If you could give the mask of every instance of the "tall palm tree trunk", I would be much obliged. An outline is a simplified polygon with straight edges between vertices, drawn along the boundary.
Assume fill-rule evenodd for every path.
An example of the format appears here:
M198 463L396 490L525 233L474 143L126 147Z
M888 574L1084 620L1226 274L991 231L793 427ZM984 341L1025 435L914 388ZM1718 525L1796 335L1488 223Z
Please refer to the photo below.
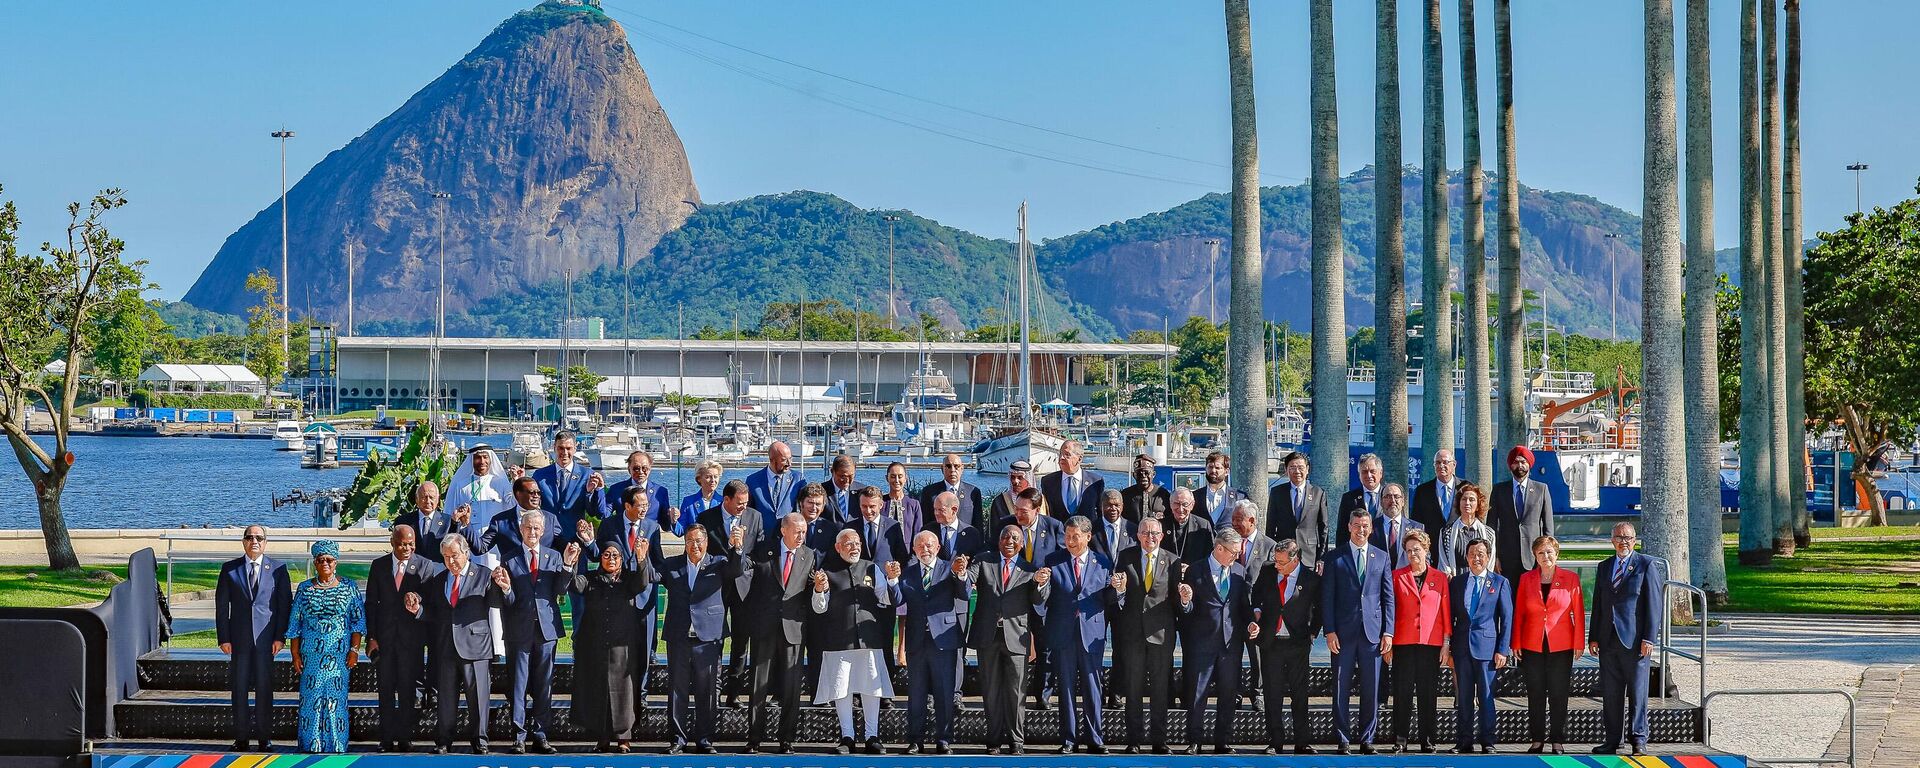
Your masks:
M1679 204L1676 89L1674 67L1674 22L1672 0L1645 0L1645 73L1642 241L1643 255L1642 346L1642 506L1639 531L1648 553L1667 560L1670 579L1689 583L1686 512L1687 504L1687 468L1682 296L1684 254L1681 241L1681 210Z
M1689 416L1686 427L1687 454L1697 459L1687 462L1689 556L1693 583L1707 592L1710 605L1725 605L1728 592L1723 554L1719 462L1698 457L1718 457L1720 420L1716 298L1717 274L1713 236L1713 158L1709 0L1687 0L1686 99L1686 228L1685 317L1686 391Z
M1397 26L1397 0L1378 0L1376 26L1375 179L1376 229L1376 305L1374 446L1383 461L1385 481L1405 484L1408 476L1408 413L1406 373L1406 326L1405 262L1403 224L1403 174Z
M1448 178L1446 166L1445 96L1441 20L1441 0L1426 0L1425 27L1423 38L1423 258L1422 297L1427 346L1422 365L1423 395L1422 454L1427 467L1438 450L1455 448L1453 369L1453 328L1450 253Z
M1332 0L1312 0L1310 7L1311 78L1310 82L1311 222L1313 304L1312 325L1312 482L1329 492L1347 487L1348 443L1344 293L1344 250L1338 156L1338 133Z
M1499 430L1501 448L1528 443L1528 425L1526 417L1526 384L1524 374L1524 312L1521 266L1522 259L1519 216L1519 189L1515 148L1515 121L1513 108L1510 0L1495 0L1497 130L1496 149L1499 185L1496 207L1496 227L1499 233L1498 267L1500 344L1497 350L1499 374L1500 415ZM1489 482L1501 472L1497 467L1488 477Z
M1463 166L1462 257L1464 276L1464 363L1466 367L1465 398L1465 450L1459 468L1461 475L1483 483L1491 483L1496 474L1493 461L1493 434L1488 328L1488 295L1484 220L1485 182L1482 164L1474 19L1474 0L1459 0L1460 67L1463 133L1462 142Z
M1786 298L1784 269L1780 161L1780 117L1777 0L1764 0L1761 12L1762 130L1762 196L1762 235L1767 279L1763 285L1765 305L1767 372L1766 406L1768 410L1772 460L1770 474L1765 477L1771 498L1775 554L1791 557L1794 553L1794 515L1788 494L1788 440L1785 338Z
M1804 391L1804 300L1803 275L1804 247L1803 243L1799 119L1800 61L1800 0L1785 0L1784 120L1782 201L1784 233L1784 333L1787 453L1784 463L1788 484L1788 502L1794 518L1794 542L1800 548L1810 544L1810 514L1806 501L1808 478L1806 463L1807 418Z
M1263 287L1258 162L1252 53L1248 0L1224 0L1230 87L1232 147L1232 239L1228 354L1230 363L1228 384L1233 484L1245 489L1266 488L1268 447L1265 345L1262 299ZM1264 493L1250 493L1257 505L1265 505Z
M1766 351L1766 261L1762 245L1760 178L1761 174L1759 98L1757 76L1756 3L1768 0L1741 0L1740 98L1740 243L1742 296L1740 312L1741 352L1739 433L1740 459L1739 489L1740 521L1738 560L1743 565L1769 565L1773 556L1774 532L1772 496L1766 479L1773 473L1766 369L1770 356Z

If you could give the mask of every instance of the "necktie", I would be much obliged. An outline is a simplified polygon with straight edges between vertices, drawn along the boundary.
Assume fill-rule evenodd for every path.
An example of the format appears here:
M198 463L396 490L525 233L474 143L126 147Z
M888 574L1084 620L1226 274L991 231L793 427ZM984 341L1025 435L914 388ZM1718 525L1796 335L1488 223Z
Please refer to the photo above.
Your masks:
M1118 525L1110 525L1108 530L1109 534L1109 551L1110 555L1117 552L1118 547L1117 540L1119 529Z
M1441 511L1441 520L1445 521L1450 519L1452 514L1451 503L1452 489L1450 485L1444 484L1439 484L1441 497L1440 501Z
M787 500L787 495L786 490L788 481L787 477L784 473L776 477L774 491L774 497L771 501L774 506L776 512L781 511Z
M1389 520L1389 533L1388 540L1390 560L1397 565L1400 561L1402 549L1399 544L1400 540L1400 520L1396 517Z
M529 552L528 557L528 562L529 574L537 582L539 574L539 557L538 552Z
M1143 588L1147 591L1151 591L1153 585L1154 563L1156 552L1150 552L1146 555L1143 571Z
M637 553L638 533L638 522L630 522L628 528L627 544L628 542L629 553Z
M781 574L781 583L783 587L788 584L792 562L792 552L789 550L783 554L783 562Z
M923 563L921 567L923 574L923 578L922 582L923 590L930 588L931 583L934 577L934 569Z
M1223 601L1226 599L1229 587L1228 571L1225 567L1221 567L1216 577L1216 587L1219 594Z
M873 553L876 548L877 540L875 527L871 522L867 524L866 539L866 552L868 559L872 559Z
M1611 584L1613 588L1617 590L1622 583L1625 575L1624 560L1619 558L1615 558L1611 576Z
M1520 519L1524 514L1524 484L1519 482L1515 482L1514 507L1514 511L1515 519Z
M952 526L943 527L943 547L949 558L953 557L956 553L952 552L954 543L953 537L954 535Z
M1033 540L1035 532L1033 528L1029 528L1027 532L1025 552L1025 557L1031 561L1033 556Z
M1069 475L1066 479L1069 492L1069 496L1067 503L1069 510L1077 510L1079 505L1079 481L1077 477Z
M1468 597L1468 603L1467 610L1470 617L1477 609L1478 598L1481 588L1481 577L1476 574L1471 580Z
M1287 591L1290 578L1290 574L1282 576L1279 586L1280 603L1284 607L1287 601ZM1280 622L1277 622L1277 626L1284 623L1283 617Z
M1011 563L1003 562L1001 567L1002 573L1002 589L1003 593L1008 587L1010 582L1010 577L1012 568Z
M1292 510L1297 523L1303 516L1303 506L1301 489L1297 485L1293 487L1292 500Z
M1073 559L1073 569L1075 590L1078 590L1082 580L1082 562L1083 558L1078 557Z
M1366 567L1367 551L1365 547L1355 547L1356 557L1355 561L1356 569L1356 575L1359 582L1363 585L1366 579Z
M1250 540L1243 540L1243 547L1240 560L1243 565L1249 564L1250 552L1250 548L1251 544Z
M249 566L248 585L248 591L251 593L256 593L258 587L260 563L255 562L250 562Z
M396 593L400 590L405 571L405 561L397 561L394 566L394 581Z
M1365 500L1369 514L1378 514L1378 509L1374 492L1368 490L1365 494Z
M457 607L458 598L460 593L460 585L461 572L455 572L452 578L451 587L449 595L449 603L450 607Z

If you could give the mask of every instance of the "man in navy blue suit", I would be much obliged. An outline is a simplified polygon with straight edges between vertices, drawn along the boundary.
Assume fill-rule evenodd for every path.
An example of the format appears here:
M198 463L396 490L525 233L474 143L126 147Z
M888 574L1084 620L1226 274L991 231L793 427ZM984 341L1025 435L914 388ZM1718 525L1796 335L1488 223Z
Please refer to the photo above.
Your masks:
M777 523L790 513L797 511L798 503L805 482L803 474L791 466L792 458L791 448L785 442L776 442L769 446L767 466L745 478L749 495L749 505L761 515L762 530L771 532L777 530Z
M1325 633L1335 668L1334 714L1339 754L1349 754L1351 741L1359 741L1361 754L1375 754L1372 741L1376 731L1382 655L1391 650L1395 611L1394 594L1387 554L1368 542L1372 532L1372 517L1363 506L1347 512L1348 541L1331 548L1321 583ZM1362 707L1358 724L1352 722L1349 698L1357 681Z
M520 522L522 515L528 512L540 512L544 519L538 545L550 549L565 545L561 539L576 528L575 523L564 523L557 515L544 509L544 494L534 477L524 476L512 483L516 506L502 511L483 523L469 524L466 532L472 554L483 555L498 549L501 560L518 553L522 548Z
M949 491L933 497L931 507L933 524L929 531L935 535L938 542L938 554L941 559L951 561L962 555L976 555L989 547L982 532L969 524L960 515L960 499Z
M1622 522L1613 528L1611 541L1616 554L1599 565L1595 583L1591 617L1588 626L1589 652L1599 657L1604 741L1592 750L1596 754L1614 754L1621 749L1624 730L1633 755L1642 755L1649 735L1647 708L1650 662L1658 627L1659 611L1664 610L1664 562L1634 551L1638 533L1632 523ZM1626 721L1630 712L1630 730Z
M440 563L439 542L447 534L453 532L465 533L465 526L456 522L450 511L440 510L441 494L439 487L431 479L417 484L412 497L413 506L411 510L396 517L389 530L405 525L416 531L417 553L430 562Z
M697 523L708 530L709 549L715 554L731 561L743 558L760 545L763 538L762 515L749 508L749 494L745 481L735 479L727 482L720 494L721 504L698 514ZM751 693L752 673L747 664L754 632L737 630L730 632L732 636L724 683L726 708L734 708L741 693ZM744 584L737 588L730 584L724 592L729 611L735 611L744 601ZM743 544L740 548L730 545L737 532Z
M541 494L541 508L555 515L565 526L559 530L561 535L573 530L575 521L591 516L602 516L606 504L603 491L605 482L601 474L576 461L577 439L570 433L562 432L553 440L553 464L535 470L531 475L537 484ZM644 451L635 453L644 456Z
M217 583L215 618L217 640L221 651L230 657L229 678L233 710L234 752L246 751L249 737L257 740L260 751L269 751L273 684L273 657L281 651L291 611L291 583L285 566L265 555L266 533L262 526L250 525L243 531L243 557L224 563Z
M666 559L661 569L654 569L648 558L641 560L640 578L647 584L664 584L667 590L667 605L662 630L667 639L670 682L670 716L673 738L668 754L680 754L687 749L711 755L717 705L717 681L722 641L725 636L726 607L723 588L728 569L726 558L709 555L707 529L697 526L689 529L684 540L685 554Z
M856 516L842 525L842 530L853 530L861 536L861 559L874 563L901 562L907 559L907 550L901 524L896 520L882 514L885 499L881 491L875 487L868 486L854 493Z
M904 568L900 584L905 612L901 629L908 667L907 755L919 754L926 739L926 709L931 702L934 718L932 733L937 755L951 754L956 689L967 629L968 605L972 587L965 577L965 568L939 557L940 538L934 531L922 531L913 539L913 558ZM951 494L943 493L940 498L952 499Z
M1134 532L1137 524L1124 518L1125 499L1120 491L1110 489L1103 492L1099 517L1093 519L1092 548L1107 558L1108 562L1117 562L1119 554L1138 545Z
M1085 470L1081 462L1085 450L1077 440L1068 440L1062 446L1059 457L1060 470L1043 476L1040 485L1047 503L1048 515L1061 522L1075 515L1085 516L1091 519L1098 516L1101 497L1105 489L1104 480Z
M1107 610L1120 606L1121 596L1116 589L1111 561L1090 549L1093 525L1087 517L1076 514L1065 523L1065 548L1054 553L1044 566L1052 571L1049 581L1057 585L1040 608L1046 639L1058 684L1059 703L1062 714L1062 754L1072 754L1077 743L1095 755L1108 752L1101 732L1103 697L1101 681L1107 630Z
M829 481L824 485L827 493L824 517L831 522L843 524L857 515L857 491L868 486L855 480L855 466L852 456L840 455L833 459L829 473Z
M1408 532L1425 530L1422 524L1409 518L1405 487L1395 483L1387 483L1382 488L1379 500L1379 513L1373 521L1374 532L1369 543L1387 554L1390 570L1396 570L1408 564L1402 543Z
M506 591L511 602L502 615L508 663L511 676L509 703L514 739L510 752L524 755L530 735L534 751L549 755L556 751L547 741L545 729L551 717L552 681L557 640L566 634L555 603L570 585L582 549L577 542L566 542L564 554L539 544L544 534L545 516L531 510L522 513L520 520L520 545L517 552L502 558L502 566L508 573L512 584ZM531 717L527 713L527 700L530 695L533 703Z
M1238 562L1243 540L1238 532L1228 527L1216 532L1211 557L1188 568L1178 588L1184 631L1182 635L1186 698L1189 704L1187 715L1187 754L1198 755L1204 714L1201 704L1210 684L1216 687L1216 710L1214 714L1214 753L1231 753L1228 744L1240 697L1241 661L1251 617L1251 587L1246 569Z
M1505 668L1511 651L1514 615L1512 592L1504 576L1491 571L1492 542L1477 538L1468 544L1468 570L1450 580L1452 628L1441 657L1454 671L1456 687L1456 754L1470 753L1476 742L1489 753L1495 741L1494 683L1498 669Z
M630 487L640 487L646 491L648 498L647 508L657 521L664 523L678 508L671 505L666 487L650 480L652 461L651 455L647 451L637 450L627 456L628 478L610 484L602 496L604 509L599 517L603 519L619 516L622 510L625 490ZM680 534L694 522L690 519L682 519L673 533Z

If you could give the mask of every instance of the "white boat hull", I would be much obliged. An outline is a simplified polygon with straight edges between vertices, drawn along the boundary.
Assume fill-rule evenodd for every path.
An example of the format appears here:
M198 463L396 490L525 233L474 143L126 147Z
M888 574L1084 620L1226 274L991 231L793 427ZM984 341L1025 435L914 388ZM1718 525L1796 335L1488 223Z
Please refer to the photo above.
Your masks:
M1059 467L1059 453L1065 438L1043 432L1023 431L993 439L976 457L976 471L984 474L1003 475L1009 474L1011 466L1015 461L1024 460L1030 464L1035 475L1057 471Z
M289 437L276 437L275 441L277 444L276 449L283 451L301 451L305 450L305 438L301 434Z

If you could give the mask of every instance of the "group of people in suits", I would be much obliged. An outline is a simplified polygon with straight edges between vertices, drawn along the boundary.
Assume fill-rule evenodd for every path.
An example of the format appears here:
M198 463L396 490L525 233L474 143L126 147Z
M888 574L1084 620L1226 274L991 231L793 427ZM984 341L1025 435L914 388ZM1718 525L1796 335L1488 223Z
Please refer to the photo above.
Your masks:
M469 458L452 512L442 511L437 488L423 484L414 509L392 525L392 552L373 562L366 591L366 645L379 670L381 748L409 751L424 688L437 692L436 752L452 746L460 695L470 704L464 736L478 754L488 752L489 663L505 658L514 751L548 752L556 641L575 631L574 722L593 733L602 751L629 752L659 636L667 646L669 753L710 753L721 697L747 696L750 751L793 752L800 707L831 704L840 721L839 753L885 754L877 711L894 700L894 670L906 670L907 753L950 754L968 651L978 669L989 754L1023 754L1028 697L1060 711L1062 752L1108 753L1104 710L1125 708L1118 748L1168 755L1170 727L1183 726L1186 752L1226 751L1243 696L1265 714L1269 751L1315 752L1307 722L1309 651L1322 635L1334 661L1336 749L1374 753L1380 697L1394 695L1393 749L1433 751L1439 669L1454 669L1457 751L1492 751L1494 674L1516 662L1528 679L1535 752L1562 751L1570 663L1583 651L1599 655L1606 694L1608 751L1645 745L1647 665L1660 602L1659 562L1635 552L1631 525L1614 530L1615 556L1602 564L1591 618L1583 615L1579 579L1558 566L1551 503L1524 446L1509 452L1511 477L1486 491L1453 475L1448 451L1435 456L1435 477L1412 491L1383 481L1378 457L1359 460L1360 485L1331 504L1299 452L1283 459L1285 479L1269 489L1266 512L1228 483L1229 457L1210 454L1202 487L1162 487L1150 456L1136 457L1131 486L1114 490L1082 465L1077 441L1062 448L1059 471L1038 478L1016 461L1007 492L987 505L957 456L944 456L942 479L908 495L903 467L889 467L886 489L856 483L851 458L837 458L824 482L808 481L777 442L764 467L743 480L712 482L673 506L643 452L629 460L629 477L612 484L572 461L572 439L558 438L553 465L525 474L509 470L496 492L494 459ZM284 634L286 575L249 528L245 556L230 563L221 580L220 642L232 655L236 740L264 740L271 658Z

